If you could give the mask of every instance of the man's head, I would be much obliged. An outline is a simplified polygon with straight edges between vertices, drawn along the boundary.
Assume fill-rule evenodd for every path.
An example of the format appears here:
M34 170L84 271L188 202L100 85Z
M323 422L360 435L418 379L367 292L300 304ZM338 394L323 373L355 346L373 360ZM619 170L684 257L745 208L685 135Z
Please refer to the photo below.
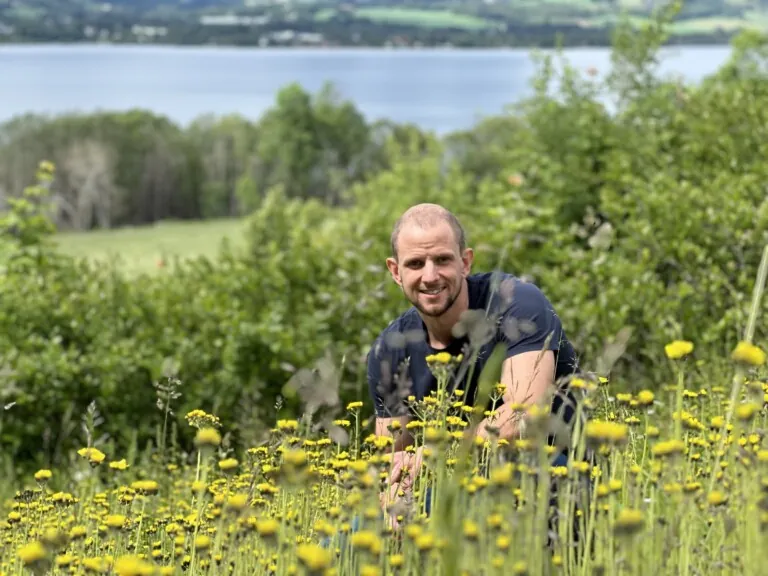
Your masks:
M443 207L435 204L420 204L410 208L397 220L392 233L392 257L387 259L387 265L393 278L401 287L407 299L425 316L439 317L449 311L461 294L465 284L464 280L469 275L473 258L473 251L467 247L464 231L455 216Z

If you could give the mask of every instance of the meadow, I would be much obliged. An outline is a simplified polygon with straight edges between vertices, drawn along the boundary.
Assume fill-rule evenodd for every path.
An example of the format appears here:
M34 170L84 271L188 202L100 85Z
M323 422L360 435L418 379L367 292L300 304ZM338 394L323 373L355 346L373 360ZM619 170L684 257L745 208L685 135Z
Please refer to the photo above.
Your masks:
M415 440L408 451L423 450L423 462L409 498L397 490L384 505L388 520L383 520L380 493L391 494L386 484L393 455L393 438L405 431L393 426L390 436L374 436L361 416L362 402L349 403L344 414L319 433L309 418L276 420L267 440L237 456L220 447L228 423L199 409L185 414L186 423L195 430L195 451L187 454L163 447L136 461L86 445L77 451L78 482L52 489L57 475L47 468L35 472L34 483L16 493L0 526L4 535L0 556L2 574L75 574L108 573L124 576L160 574L554 574L757 574L768 558L763 542L768 531L768 452L765 435L768 383L752 378L752 370L765 364L765 352L745 341L732 352L733 371L704 381L696 372L710 368L705 361L692 370L695 343L675 340L659 351L659 362L668 362L672 383L655 392L621 393L605 378L576 377L569 385L580 394L579 410L592 413L583 429L578 425L564 445L571 455L568 464L552 465L553 446L544 440L555 429L554 416L540 406L518 406L528 423L521 438L484 440L465 433L464 428L491 414L448 387L451 374L464 359L441 354L429 359L439 388L421 402L410 401L418 416L406 427ZM480 398L498 398L497 375L483 373ZM550 485L557 486L555 501L550 500Z
M153 225L127 227L114 230L99 230L88 232L60 232L52 239L61 252L74 258L82 258L95 264L115 265L127 273L137 274L161 272L176 261L200 258L215 259L223 243L229 244L235 251L244 249L247 245L244 239L247 220L234 218L197 221L163 221Z
M426 28L449 28L461 30L489 30L499 26L493 17L497 14L503 14L508 22L519 25L527 22L540 24L545 22L580 26L585 28L618 24L623 18L639 29L654 20L644 4L633 0L607 4L582 0L549 0L542 2L532 2L528 0L518 0L503 6L481 7L466 5L452 9L400 6L376 5L340 10L329 8L318 11L315 16L317 20L326 21L342 14L347 17L394 25L398 24ZM738 2L727 2L717 6L689 3L684 5L691 10L668 28L676 34L698 34L720 30L731 32L745 29L764 30L764 23L767 16L764 8Z
M653 75L654 54L663 41L663 27L648 27L641 35L629 30L615 39L615 73L605 79L566 69L551 94L552 59L542 61L535 96L514 111L444 140L414 131L394 131L377 143L375 168L352 180L319 177L331 154L324 148L310 165L291 136L306 140L291 122L313 127L296 91L281 96L283 106L257 129L275 165L265 167L248 155L241 166L262 168L271 177L252 187L223 153L220 164L201 162L186 145L187 162L199 175L226 166L227 179L251 208L241 220L157 224L152 227L78 234L56 231L52 198L62 173L56 163L42 158L35 175L0 218L0 574L342 574L760 574L768 559L764 543L768 525L768 391L765 287L768 265L766 36L740 35L731 61L696 87ZM535 281L551 299L582 361L583 372L568 380L580 415L566 428L545 404L514 406L525 423L518 438L481 440L465 431L489 413L485 401L499 397L500 352L493 352L473 400L450 377L472 360L488 327L477 319L464 357L437 354L428 359L439 385L429 397L402 399L415 415L409 424L376 437L365 378L366 355L376 335L404 306L384 265L393 219L416 201L449 205L467 228L477 271L506 270ZM202 204L235 197L225 182L200 187L200 197L177 183L194 183L173 154L178 177L148 189ZM394 457L394 438L406 433L414 438L406 451L423 462L415 478L394 477L394 490L382 495ZM127 209L149 213L127 185L144 179L121 172ZM340 187L333 203L314 189L331 180ZM619 101L608 111L600 97L609 88ZM136 114L109 118L117 125L142 121ZM229 125L244 150L246 139L234 119ZM338 110L325 105L325 120Z

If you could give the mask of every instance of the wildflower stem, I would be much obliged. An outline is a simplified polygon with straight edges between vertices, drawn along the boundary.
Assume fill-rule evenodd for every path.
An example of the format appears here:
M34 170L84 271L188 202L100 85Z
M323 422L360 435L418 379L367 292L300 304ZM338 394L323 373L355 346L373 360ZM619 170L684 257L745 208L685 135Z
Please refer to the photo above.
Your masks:
M136 553L140 552L139 545L140 547L140 541L142 525L143 522L147 499L146 496L142 496L142 504L139 519L139 523L137 529L136 542L135 547Z
M682 432L683 408L684 372L682 368L678 368L678 380L676 390L676 407L677 417L675 420L675 439L680 441Z
M715 457L715 461L711 472L708 492L712 492L721 465L721 455L725 442L728 427L732 419L736 403L744 377L744 367L739 363L732 381L730 400L726 416L720 430L720 439ZM768 271L768 244L764 248L754 288L749 317L743 338L747 342L751 342L754 335L755 325Z

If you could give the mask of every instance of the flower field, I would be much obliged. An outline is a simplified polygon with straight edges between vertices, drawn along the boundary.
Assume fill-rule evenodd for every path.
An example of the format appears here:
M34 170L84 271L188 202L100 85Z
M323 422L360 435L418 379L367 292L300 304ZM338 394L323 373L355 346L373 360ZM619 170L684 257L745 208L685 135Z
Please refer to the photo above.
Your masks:
M583 430L573 429L569 463L552 466L553 447L542 440L552 424L547 409L520 406L528 421L522 439L482 442L462 430L486 412L464 403L461 391L450 392L444 387L460 359L435 357L430 360L440 383L437 391L412 407L420 417L407 424L424 459L412 495L385 505L395 522L383 522L380 497L392 459L393 437L375 437L365 431L370 423L361 419L362 402L349 403L346 416L333 421L334 434L312 430L305 420L279 420L266 444L250 448L240 457L220 452L226 423L200 409L188 413L185 421L196 429L196 452L185 457L171 450L134 463L90 446L79 450L80 481L55 490L56 472L41 469L35 476L36 484L19 491L3 510L0 570L1 574L341 574L706 574L755 574L768 560L768 551L761 546L768 532L768 445L766 439L768 384L752 376L766 361L763 351L744 342L732 352L733 381L705 381L691 378L695 344L676 340L660 352L677 376L661 393L616 394L607 378L579 377L570 382L581 398L578 411L590 415ZM486 377L483 390L492 397L499 393Z

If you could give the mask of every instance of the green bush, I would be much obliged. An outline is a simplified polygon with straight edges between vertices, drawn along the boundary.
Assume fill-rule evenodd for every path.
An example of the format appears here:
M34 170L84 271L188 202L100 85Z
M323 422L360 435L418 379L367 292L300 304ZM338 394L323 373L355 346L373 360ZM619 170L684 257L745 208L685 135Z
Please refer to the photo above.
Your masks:
M568 73L555 97L550 95L549 67L544 65L538 94L515 113L484 122L476 129L442 139L405 128L376 143L377 169L351 183L333 203L303 198L278 182L267 191L249 218L247 253L238 255L223 247L218 259L178 262L163 274L128 276L118 268L87 264L61 255L48 242L51 230L44 201L50 175L11 206L0 227L0 379L1 401L12 406L0 413L1 452L23 471L59 464L65 451L89 442L82 425L86 414L99 425L91 442L113 442L110 452L132 454L155 439L158 427L178 425L186 412L199 407L229 422L230 446L254 445L277 415L297 414L301 399L288 383L308 376L318 379L315 392L331 403L362 399L371 413L364 378L365 355L375 335L405 306L384 265L392 222L402 210L417 202L441 202L464 222L477 255L476 270L499 268L535 280L551 298L587 369L612 369L612 377L630 387L657 387L669 377L658 351L673 337L696 341L696 355L726 355L743 331L761 252L768 241L768 204L766 200L768 109L764 55L767 38L743 38L731 64L697 88L646 75L654 50L624 51L623 76L609 79L622 98L610 114L600 98L602 83ZM761 307L756 335L758 343L766 338ZM182 426L175 440L188 448L189 434ZM607 344L609 355L624 352L615 366L606 355Z

